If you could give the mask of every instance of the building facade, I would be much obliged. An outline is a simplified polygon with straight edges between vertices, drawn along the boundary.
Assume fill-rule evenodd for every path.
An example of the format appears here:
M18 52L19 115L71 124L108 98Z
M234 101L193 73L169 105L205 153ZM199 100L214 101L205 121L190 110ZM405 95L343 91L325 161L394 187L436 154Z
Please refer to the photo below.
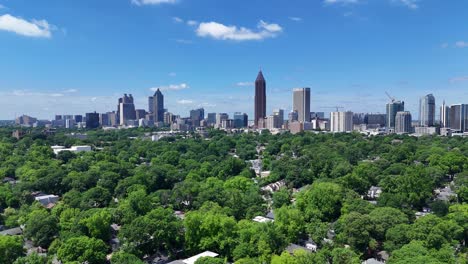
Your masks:
M440 126L444 128L449 128L450 126L449 117L450 119L450 107L445 104L445 100L444 99L443 103L440 108Z
M298 88L293 90L293 111L297 111L298 115L298 121L303 123L311 121L310 120L310 88Z
M404 102L400 101L391 101L393 102L387 104L386 107L386 116L387 120L386 121L386 125L387 129L394 129L395 127L395 120L397 112L405 111L404 110Z
M349 132L353 130L353 112L349 111L345 112L331 112L330 117L330 130L333 132Z
M420 115L419 119L420 125L421 126L431 127L435 125L435 97L431 94L429 94L425 96L420 98L419 113Z
M406 111L400 111L396 113L395 122L395 133L402 134L407 133L411 133L412 131L412 117L410 112Z
M449 116L450 124L450 128L455 132L463 132L468 131L468 104L455 104L457 105L452 105L450 109L450 118Z
M154 123L156 123L164 122L164 111L165 113L164 104L164 96L160 90L159 87L152 98L152 108L151 112L153 113L154 119L153 117ZM149 100L150 104L151 100Z

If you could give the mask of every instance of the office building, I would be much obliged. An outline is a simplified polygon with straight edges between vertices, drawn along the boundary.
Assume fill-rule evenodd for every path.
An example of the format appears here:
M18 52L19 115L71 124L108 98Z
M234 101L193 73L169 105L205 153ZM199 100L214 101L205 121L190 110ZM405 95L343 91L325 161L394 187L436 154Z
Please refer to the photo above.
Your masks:
M311 118L311 120L315 118L317 118L324 119L325 117L325 113L323 112L311 112L310 116Z
M100 125L99 120L100 118L98 113L94 112L95 113L86 113L86 128L90 129L94 129L99 127Z
M106 113L108 117L109 121L109 125L114 127L117 126L118 126L117 117L117 115L115 111L111 111L113 112L108 112Z
M244 128L248 127L248 115L245 113L236 112L235 114L234 112L234 128Z
M366 114L364 118L364 122L367 126L368 129L372 129L385 127L386 123L386 115L384 114L376 114L368 113L370 114Z
M101 113L99 118L100 122L100 125L104 127L112 126L110 124L110 122L109 115L106 113Z
M226 113L217 113L216 116L216 123L215 127L217 128L221 128L222 126L222 124L224 120L228 120L229 119L229 115Z
M153 112L154 106L154 100L153 96L149 96L148 99L148 112L151 113Z
M358 125L365 124L365 120L366 114L364 113L354 113L353 116L353 123L354 125Z
M172 124L174 121L174 116L173 114L169 112L165 112L163 116L163 120L164 118L163 122L166 124ZM153 117L154 119L154 116Z
M256 79L255 84L255 90L254 105L255 103L254 110L254 122L255 126L258 126L258 123L260 119L264 119L266 116L266 82L262 73L262 71L260 71Z
M16 118L15 123L16 125L27 126L32 126L33 124L37 122L37 118L31 117L26 115L22 115L22 116Z
M274 110L273 111L273 115L278 116L281 123L285 122L284 121L284 110L282 109L276 109Z
M457 104L451 106L450 111L449 119L450 127L453 132L463 132L468 131L468 104Z
M443 128L449 128L450 126L449 118L450 116L450 107L446 105L445 101L444 99L443 103L440 108L440 126Z
M330 117L330 130L333 132L349 132L353 130L353 112L349 111L345 112L331 112Z
M402 134L407 133L411 133L412 131L412 117L410 112L408 111L400 111L396 113L395 120L395 133Z
M81 115L74 115L74 117L75 123L79 123L83 122L83 116Z
M298 121L298 113L297 111L293 111L288 114L288 119L289 123L295 122Z
M387 117L386 123L387 129L394 129L395 127L395 120L397 112L405 111L404 110L404 102L400 101L397 101L393 100L392 102L387 104L386 107L386 119Z
M76 124L74 119L66 119L65 122L65 128L70 129L75 127L75 123Z
M207 126L212 127L216 124L216 113L208 113L207 118Z
M429 94L425 96L420 98L419 113L420 114L419 121L419 125L422 126L431 127L435 125L435 97L431 94Z
M136 119L136 115L134 101L133 97L131 94L127 96L127 94L124 94L124 97L120 98L119 97L118 106L118 116L120 125L127 125L129 120L134 120Z
M200 126L200 122L204 119L205 113L203 108L198 108L200 109L195 109L190 111L190 118L194 127L198 127Z
M293 90L293 111L296 111L298 115L298 121L303 123L311 121L310 120L310 88L298 88Z
M135 109L136 115L136 120L145 119L146 117L146 111L143 109L137 109L136 111Z
M62 118L63 120L62 115L55 115L55 119L53 119L57 121L58 120L62 120Z
M152 112L154 117L154 123L157 123L164 122L164 111L165 113L164 104L164 97L160 89L157 89L155 93L151 98L153 99L149 99L149 107L153 107L152 108L150 112Z

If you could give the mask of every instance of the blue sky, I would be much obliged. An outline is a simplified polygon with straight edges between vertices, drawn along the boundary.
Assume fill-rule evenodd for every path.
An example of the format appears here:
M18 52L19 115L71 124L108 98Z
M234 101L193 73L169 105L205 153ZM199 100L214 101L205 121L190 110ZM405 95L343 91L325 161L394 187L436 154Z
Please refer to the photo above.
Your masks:
M387 99L385 91L406 102L409 110L417 117L418 98L428 93L434 94L439 105L444 98L448 104L468 102L468 2L464 0L304 0L107 0L0 0L0 119L13 119L15 115L27 114L41 118L50 118L56 114L79 114L96 110L100 112L115 110L118 97L124 93L133 93L137 108L147 108L147 98L157 86L164 90L167 108L174 113L184 115L191 109L202 106L209 112L246 112L251 116L253 112L253 82L261 67L267 80L267 110L269 114L275 108L291 109L292 89L298 87L312 87L312 111L330 111L332 106L342 106L355 112L384 112Z

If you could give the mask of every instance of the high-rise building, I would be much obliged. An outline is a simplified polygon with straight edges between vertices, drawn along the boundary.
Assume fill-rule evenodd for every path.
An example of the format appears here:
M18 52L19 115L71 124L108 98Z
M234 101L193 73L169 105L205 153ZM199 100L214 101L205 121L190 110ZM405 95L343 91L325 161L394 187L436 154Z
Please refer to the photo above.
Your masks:
M255 126L258 126L258 123L259 119L264 119L266 116L266 82L262 73L262 71L260 71L256 79L255 84L255 97L254 102L255 100L254 122Z
M235 114L234 112L234 128L243 128L248 127L248 115L245 113L236 112Z
M226 113L217 113L216 116L216 126L217 128L221 128L222 126L223 120L227 120L229 119L229 115Z
M104 127L110 126L110 124L109 115L106 113L101 113L100 116L100 125Z
M408 111L400 111L396 113L395 120L395 133L403 134L406 133L411 133L412 131L412 117L410 112Z
M386 107L386 119L387 117L386 123L387 129L394 129L395 127L395 119L397 112L404 111L404 102L400 101L391 101L393 102L387 104Z
M169 112L165 112L164 115L164 121L162 121L166 124L172 124L174 120L174 116L173 114Z
M31 117L26 115L22 115L22 116L16 118L15 123L15 124L20 125L27 126L31 126L35 123L37 122L37 118Z
M148 99L148 112L151 113L152 113L152 112L154 108L154 100L153 96L149 96Z
M435 122L435 97L431 94L429 94L425 96L420 98L420 113L419 111L420 116L419 120L420 124L420 126L425 126L429 127L434 126Z
M118 125L117 119L117 115L115 111L111 111L113 112L108 112L106 113L108 117L109 121L109 126L113 126L114 127Z
M203 108L198 108L200 109L195 109L190 111L190 118L194 127L199 127L200 125L201 120L203 120L205 115L204 113L205 113Z
M216 123L216 113L208 113L207 118L207 126L210 126L211 127L215 125Z
M449 119L450 115L450 107L445 104L445 100L444 99L443 103L440 108L440 126L444 128L446 128L450 127L450 123Z
M333 132L349 132L353 130L353 112L349 111L345 112L331 112L330 117L330 124L331 122L330 130Z
M293 90L293 111L297 111L298 115L298 121L303 123L308 122L310 122L310 88L298 88Z
M62 115L55 115L55 120L57 121L58 120L62 120L63 119Z
M311 120L315 118L324 119L325 117L325 113L323 112L311 112L310 116Z
M153 113L154 117L154 123L164 122L164 111L165 113L164 104L164 97L160 89L157 89L153 97L150 98L153 98L149 100L149 107L152 106L152 108L151 112Z
M136 115L134 101L133 97L131 94L127 96L127 94L124 94L124 97L120 98L119 97L118 110L118 116L120 125L127 125L128 121L130 120L134 120L136 119Z
M273 111L273 115L276 116L282 126L283 122L284 124L284 110L282 109L276 109L274 110Z
M298 112L293 110L293 111L288 114L288 119L289 123L296 122L298 121Z
M360 125L365 123L365 118L366 114L364 113L354 113L353 116L353 124L356 125Z
M99 114L95 112L93 113L86 113L86 128L90 129L94 129L99 127L100 126L99 119Z
M385 127L386 121L386 115L384 114L375 114L369 113L371 114L366 114L364 118L364 122L367 126L369 128L378 128Z
M137 109L135 110L136 114L136 120L145 119L146 115L146 111L143 109Z
M75 115L74 118L75 122L78 123L79 123L83 122L83 116L81 115Z
M457 105L452 105L450 109L450 115L449 119L450 127L453 131L463 132L468 131L468 104L455 104Z

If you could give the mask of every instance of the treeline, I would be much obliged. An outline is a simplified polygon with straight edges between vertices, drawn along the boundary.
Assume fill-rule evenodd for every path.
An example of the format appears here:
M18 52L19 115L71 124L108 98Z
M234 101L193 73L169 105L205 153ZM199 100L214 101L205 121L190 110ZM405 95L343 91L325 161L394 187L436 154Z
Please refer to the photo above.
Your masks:
M137 129L113 131L87 131L87 139L81 140L65 135L64 130L48 136L34 130L19 141L10 137L11 129L3 127L0 131L0 179L10 180L0 185L0 224L7 228L24 227L23 236L0 236L0 263L50 263L54 258L66 263L105 263L107 254L112 253L111 264L141 263L150 256L168 256L172 259L184 258L209 250L219 253L219 259L202 259L202 263L359 263L385 250L390 256L388 263L467 263L466 243L468 236L468 140L464 138L389 136L366 137L359 134L252 134L228 135L220 131L211 130L207 139L194 133L167 137L155 143L141 138L151 130ZM315 253L302 251L291 254L284 251L287 245L308 239L315 241L320 249ZM60 152L56 157L49 146L57 144L67 146L89 144L95 151L83 153ZM60 202L48 209L33 200L36 192L61 196ZM434 190L449 184L457 195L447 201L434 199ZM248 160L262 158L263 170L272 172L269 177L257 179ZM34 246L47 249L47 257L36 254L25 256L23 239L32 241ZM374 204L365 199L371 185L382 187L382 193ZM283 180L287 186L272 194L261 189L264 185ZM259 223L251 220L256 216L263 216L273 209L275 222ZM415 213L430 207L432 213L416 219ZM120 242L120 248L114 248L116 237ZM292 191L307 185L300 193Z

